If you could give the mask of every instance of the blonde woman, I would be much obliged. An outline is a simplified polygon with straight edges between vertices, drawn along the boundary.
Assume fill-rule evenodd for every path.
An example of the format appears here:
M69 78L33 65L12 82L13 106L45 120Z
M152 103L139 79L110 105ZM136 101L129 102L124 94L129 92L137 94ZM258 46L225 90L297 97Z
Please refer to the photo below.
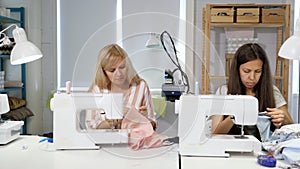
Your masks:
M122 49L119 45L115 44L111 44L102 48L98 56L98 59L96 71L94 79L89 89L90 92L99 93L123 93L124 99L124 117L129 110L133 107L134 108L151 122L154 130L156 129L157 125L154 115L154 110L151 96L149 88L145 80L139 77L134 69L128 56L124 49ZM94 122L93 128L111 128L111 121L107 120ZM115 126L120 126L121 120L116 122Z

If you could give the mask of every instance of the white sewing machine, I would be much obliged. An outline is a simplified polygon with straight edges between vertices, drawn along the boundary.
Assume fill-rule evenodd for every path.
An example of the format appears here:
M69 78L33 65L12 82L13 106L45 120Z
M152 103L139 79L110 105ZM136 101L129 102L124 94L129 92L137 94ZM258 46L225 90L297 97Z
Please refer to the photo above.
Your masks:
M53 136L54 144L56 149L99 149L99 145L108 144L119 144L128 143L128 130L122 129L88 129L85 123L85 119L87 111L92 110L100 110L105 112L105 117L112 120L117 119L123 119L123 95L119 93L109 94L78 93L58 93L60 92L54 94L54 96L51 100L51 109L54 113L54 125Z
M0 94L0 145L5 144L7 144L12 141L19 137L22 130L22 125L23 127L24 123L23 121L5 121L1 119L1 114L7 113L10 110L8 98L7 94Z
M179 101L179 124L178 128L179 142L179 154L185 156L206 156L225 157L229 157L229 152L254 152L261 151L261 144L258 139L251 135L221 135L217 134L215 135L211 133L211 120L208 119L212 115L233 115L235 118L235 124L244 125L255 125L258 117L258 102L256 98L251 96L231 95L226 96L208 95L201 95L197 96L193 95L182 95Z

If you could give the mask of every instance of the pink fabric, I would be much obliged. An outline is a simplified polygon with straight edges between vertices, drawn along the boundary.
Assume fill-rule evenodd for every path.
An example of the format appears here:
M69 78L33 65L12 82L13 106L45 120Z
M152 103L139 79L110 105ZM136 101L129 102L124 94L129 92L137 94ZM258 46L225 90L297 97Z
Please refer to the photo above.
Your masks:
M140 113L135 108L131 108L125 116L122 122L122 124L121 128L124 129L130 129L130 133L128 137L129 140L128 140L130 148L134 150L152 148L158 147L162 146L163 140L167 138L166 136L160 135L154 131L152 126L149 120Z

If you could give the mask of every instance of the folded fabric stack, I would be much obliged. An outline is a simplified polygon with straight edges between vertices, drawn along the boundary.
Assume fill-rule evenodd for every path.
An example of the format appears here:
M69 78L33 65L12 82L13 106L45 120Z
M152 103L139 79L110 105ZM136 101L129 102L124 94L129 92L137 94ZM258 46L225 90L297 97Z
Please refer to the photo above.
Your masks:
M6 118L11 120L16 121L24 120L26 118L34 115L32 111L26 107L25 108L26 103L25 100L23 100L19 98L9 97L10 112L9 110L9 112L2 115L3 118Z
M23 83L20 81L4 81L4 87L23 87Z
M300 167L300 124L293 124L289 125L286 125L280 128L281 129L276 129L272 135L270 141L264 142L262 144L263 148L274 155L273 156L277 159L284 160L288 163L293 167Z

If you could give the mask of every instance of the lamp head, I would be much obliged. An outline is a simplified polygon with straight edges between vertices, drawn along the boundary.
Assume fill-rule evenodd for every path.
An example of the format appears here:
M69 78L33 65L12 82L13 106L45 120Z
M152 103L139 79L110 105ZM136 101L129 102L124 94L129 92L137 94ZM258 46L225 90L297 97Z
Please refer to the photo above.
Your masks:
M145 46L148 48L159 48L160 46L159 35L155 34L156 33L151 33L150 38L151 39L148 39Z
M12 65L14 65L26 63L36 60L42 57L43 56L40 50L32 43L27 40L27 37L25 32L23 28L21 28L17 27L17 28L13 30L13 36L16 44L15 45L11 52L10 60Z
M296 60L300 60L300 18L298 18L296 22L296 28L293 35L286 40L281 47L278 54L281 57L288 59Z

